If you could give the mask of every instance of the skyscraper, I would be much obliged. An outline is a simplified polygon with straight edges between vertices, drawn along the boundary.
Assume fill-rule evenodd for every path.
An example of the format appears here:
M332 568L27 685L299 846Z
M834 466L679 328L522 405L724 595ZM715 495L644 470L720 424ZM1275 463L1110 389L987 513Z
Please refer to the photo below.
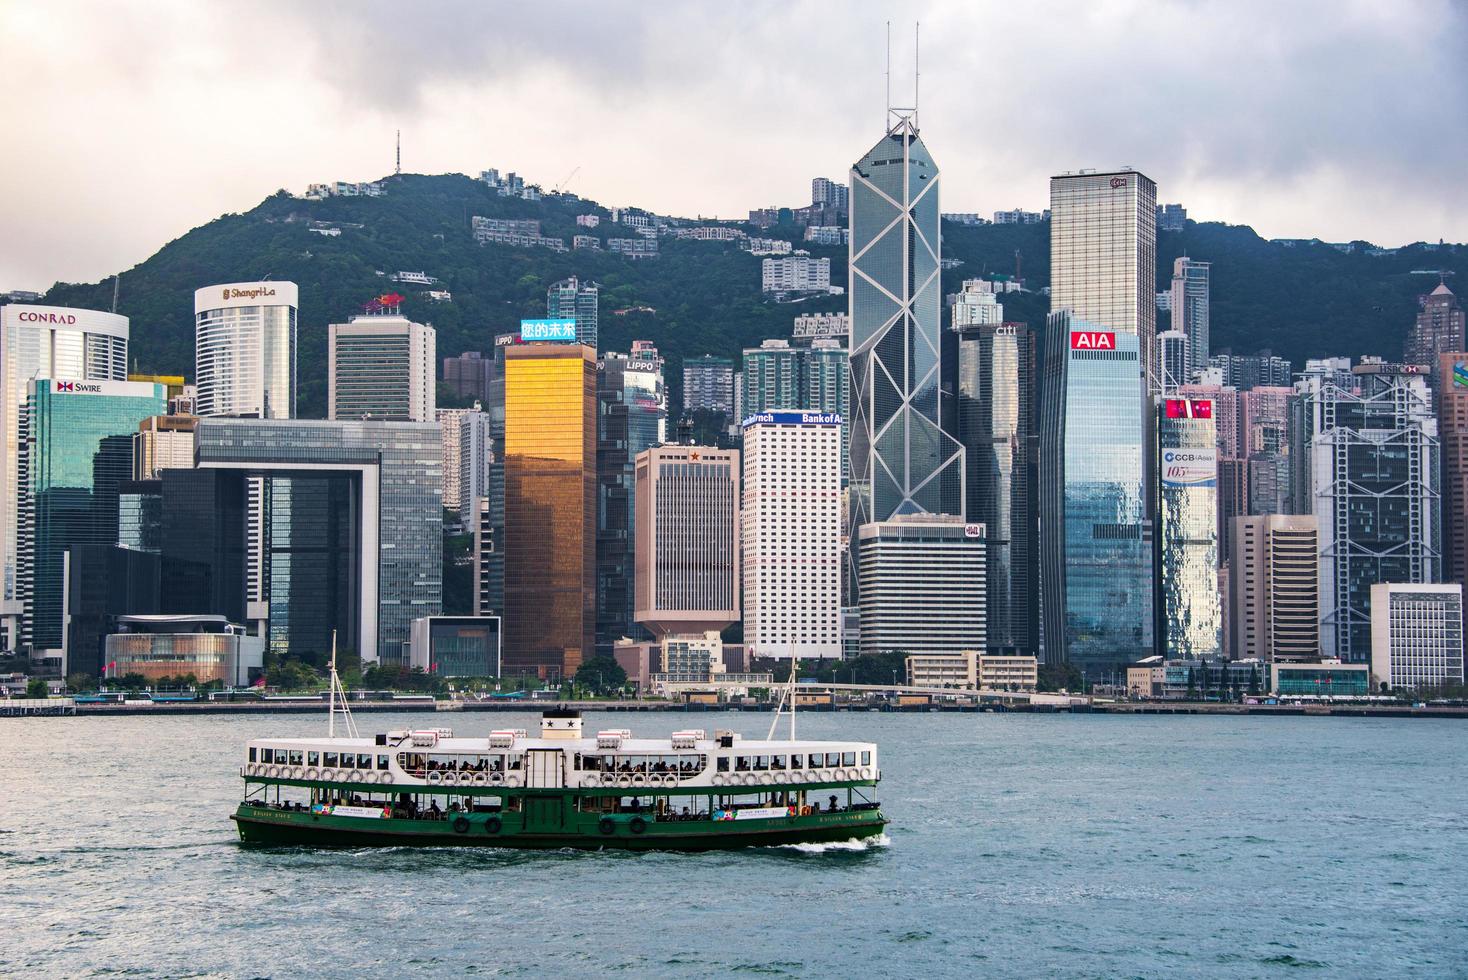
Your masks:
M1039 495L1044 654L1047 664L1072 663L1094 678L1119 669L1153 647L1153 560L1146 494L1142 382L1137 335L1101 329L1062 311L1049 316L1043 381Z
M983 525L967 524L958 516L913 514L864 525L859 529L861 637L860 647L862 655L876 655L901 650L913 655L955 654L986 649L985 555Z
M743 622L745 648L750 656L809 659L841 656L840 595L840 508L839 417L825 413L770 412L749 416L744 425L742 508Z
M706 354L700 357L685 360L683 366L683 410L687 413L703 410L721 413L727 417L732 417L734 413L734 363L728 358Z
M697 634L724 629L740 617L741 535L741 461L739 451L700 446L673 445L647 449L636 456L635 619L660 638L674 634Z
M454 357L442 358L442 381L458 398L476 401L486 405L490 403L489 388L494 376L495 359L477 351L468 351Z
M964 495L963 447L941 426L941 326L939 170L919 136L914 116L904 114L852 168L850 207L851 426L850 437L851 480L850 541L856 546L859 526L906 513L962 514Z
M1433 373L1434 385L1445 379L1436 374L1441 354L1463 350L1468 339L1465 335L1465 312L1459 305L1455 296L1444 283L1440 283L1431 293L1421 299L1422 307L1405 342L1405 358L1408 364L1427 365Z
M595 350L598 345L599 319L599 285L593 282L584 282L574 276L551 285L547 293L547 316L551 318L575 319L576 323L576 341Z
M1154 521L1158 574L1156 635L1157 651L1168 659L1215 659L1222 654L1222 618L1218 580L1219 550L1217 511L1218 453L1212 403L1209 399L1165 398L1158 399L1158 504Z
M1209 367L1210 285L1211 264L1183 256L1175 259L1171 287L1171 330L1184 332L1188 339L1189 360L1187 376L1181 383L1190 382L1195 374Z
M616 640L637 634L634 618L634 558L638 542L634 490L638 455L666 441L667 405L662 359L651 342L635 340L631 356L607 351L599 358L597 382L597 526L596 553L597 651L610 656Z
M1307 514L1236 517L1231 524L1229 599L1233 647L1230 652L1232 659L1260 659L1272 662L1304 662L1320 657L1320 595L1318 533L1315 518Z
M980 279L964 280L961 292L952 297L952 312L951 325L953 329L976 325L996 325L1003 322L1003 307L994 293L991 282Z
M957 432L966 456L966 520L985 525L987 644L990 649L1033 654L1039 647L1037 484L1038 434L1036 404L1037 389L1035 335L1024 323L958 327Z
M194 435L198 417L191 415L157 415L143 420L133 436L131 480L157 480L162 470L172 468L192 468L194 464Z
M298 288L293 282L265 282L219 284L198 289L195 294L197 413L201 416L220 416L277 419L296 417Z
M1180 330L1169 330L1157 334L1156 339L1158 355L1158 364L1159 384L1164 395L1174 394L1181 385L1187 384L1191 374L1188 336Z
M594 654L596 581L596 357L594 349L582 344L532 343L505 348L503 469L504 489L504 671L510 675L530 673L548 680L571 675Z
M1438 425L1425 375L1407 367L1366 357L1352 371L1355 390L1342 390L1330 374L1308 374L1301 380L1310 433L1311 495L1320 535L1322 645L1324 653L1348 663L1368 663L1370 656L1370 585L1382 582L1413 584L1438 582L1441 568Z
M0 455L0 578L0 620L4 625L0 649L13 649L19 640L20 610L16 595L16 559L19 493L18 468L24 449L19 437L20 417L27 400L27 383L36 378L96 381L126 381L129 323L127 317L91 310L12 303L0 307Z
M1438 354L1436 403L1442 455L1442 577L1447 582L1468 582L1468 352L1459 351Z
M1051 178L1051 312L1069 309L1076 319L1091 324L1096 330L1137 335L1147 395L1160 394L1155 350L1156 306L1156 184L1137 171L1127 169L1101 173L1085 171Z
M787 340L765 340L759 348L746 348L743 353L743 370L739 376L741 380L741 412L746 415L772 411L798 410L838 414L845 420L848 414L849 366L847 351L834 339L815 338L809 347L793 347ZM850 475L846 459L848 427L842 422L843 481Z
M424 422L435 420L436 394L436 332L432 326L414 322L396 313L355 315L347 323L329 325L328 370L328 419L369 419Z
M166 389L163 385L112 381L85 382L39 379L29 382L23 427L26 447L21 486L17 592L26 610L22 637L37 651L62 649L65 629L65 591L67 552L87 545L114 546L118 541L118 486L132 477L132 439L142 421L166 408Z

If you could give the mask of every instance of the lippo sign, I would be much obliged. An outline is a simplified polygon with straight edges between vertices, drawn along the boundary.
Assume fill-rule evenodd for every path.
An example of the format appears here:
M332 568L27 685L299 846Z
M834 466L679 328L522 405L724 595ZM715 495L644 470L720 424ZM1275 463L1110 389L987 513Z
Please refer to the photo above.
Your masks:
M1116 350L1115 332L1078 331L1072 331L1070 337L1070 346L1072 350Z
M1167 449L1162 452L1161 482L1163 486L1189 488L1216 488L1217 453L1215 448L1191 448L1187 449Z

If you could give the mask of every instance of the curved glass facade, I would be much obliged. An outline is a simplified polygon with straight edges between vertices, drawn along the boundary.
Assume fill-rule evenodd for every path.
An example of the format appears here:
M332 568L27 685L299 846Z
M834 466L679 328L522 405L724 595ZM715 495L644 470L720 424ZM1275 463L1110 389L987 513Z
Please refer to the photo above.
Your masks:
M1217 461L1217 432L1212 399L1166 398L1158 400L1156 429L1158 441L1158 506L1156 514L1157 565L1159 577L1157 616L1158 652L1169 659L1214 659L1222 653L1222 612L1218 586Z
M1048 317L1041 440L1041 534L1045 659L1049 664L1072 663L1095 679L1151 653L1153 642L1152 548L1146 507L1143 400L1137 335L1104 330L1061 311Z

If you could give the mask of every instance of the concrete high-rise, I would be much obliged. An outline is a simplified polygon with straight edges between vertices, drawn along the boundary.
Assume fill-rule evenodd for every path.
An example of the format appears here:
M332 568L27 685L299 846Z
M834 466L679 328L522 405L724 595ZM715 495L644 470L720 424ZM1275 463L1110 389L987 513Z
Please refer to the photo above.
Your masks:
M1141 371L1147 381L1143 391L1149 395L1160 394L1155 347L1156 317L1156 184L1138 171L1123 169L1118 171L1065 173L1051 178L1051 311L1070 310L1074 317L1098 330L1138 336Z
M742 548L743 636L748 656L809 659L841 656L840 591L840 417L824 413L769 412L748 416L743 426Z
M860 542L856 530L863 524L886 521L897 515L921 513L961 515L964 503L964 448L943 426L941 399L942 365L940 255L939 169L918 134L914 115L900 115L896 123L850 170L849 308L851 321L850 542ZM851 581L856 582L856 547L851 548Z
M1419 584L1441 580L1438 425L1426 376L1415 368L1366 358L1352 370L1353 390L1340 388L1333 373L1307 374L1300 382L1309 433L1311 509L1318 521L1320 540L1322 650L1347 663L1367 663L1370 657L1370 585L1380 582Z
M348 323L329 325L328 368L328 419L369 419L422 422L435 421L436 395L436 333L433 326L417 323L394 313L353 316Z
M638 637L634 617L634 556L639 543L635 496L636 463L640 453L666 442L668 408L662 359L650 341L634 341L631 355L611 352L603 353L598 361L597 470L597 597L597 651L610 656L617 639Z
M984 526L965 523L958 515L901 515L888 521L865 524L860 528L859 561L861 629L860 650L864 656L901 650L913 655L955 654L984 650L987 644Z
M1072 663L1093 678L1115 673L1153 646L1153 560L1145 475L1147 459L1138 336L1130 333L1106 330L1061 311L1049 316L1043 379L1039 495L1044 657L1048 664Z
M721 413L727 417L734 416L734 362L728 358L705 354L701 358L685 359L682 372L683 384L682 402L685 413L703 410Z
M1222 616L1219 591L1218 486L1218 456L1213 404L1209 399L1160 398L1157 405L1158 497L1154 527L1157 583L1156 630L1157 652L1167 659L1216 659L1222 654Z
M1410 364L1428 366L1432 372L1434 385L1448 380L1436 372L1443 353L1462 351L1468 342L1465 332L1465 313L1452 292L1444 283L1440 283L1431 293L1421 299L1421 308L1404 344L1405 361Z
M218 416L275 419L296 417L298 288L295 283L264 281L207 286L195 291L195 304L197 413L203 417Z
M192 468L194 464L195 431L199 417L192 415L156 415L143 420L134 434L132 444L132 480L158 480L161 470L175 468Z
M1407 584L1382 582L1371 585L1371 640L1370 657L1372 686L1395 690L1428 690L1445 686L1461 687L1464 682L1463 584Z
M1258 659L1273 662L1307 662L1320 657L1320 593L1318 531L1315 518L1309 514L1235 517L1230 526L1229 602L1233 660Z
M741 460L739 451L700 446L672 445L647 449L636 456L635 620L658 637L719 631L740 619L741 534Z
M14 649L19 640L20 610L15 591L19 493L18 468L23 448L19 436L20 418L27 400L27 385L31 380L52 379L99 381L127 381L129 318L93 310L11 303L0 307L0 624L0 650Z
M997 325L1003 322L1003 307L993 291L993 284L987 280L975 279L963 281L961 292L952 296L951 327L956 330L967 326L988 325Z
M1177 330L1169 330L1157 334L1156 339L1158 358L1158 383L1164 395L1174 395L1179 387L1188 383L1191 375L1189 348L1189 338L1184 332Z
M1172 330L1184 333L1188 339L1188 376L1182 383L1190 382L1194 375L1209 368L1210 290L1211 264L1183 256L1174 260L1170 305Z
M1442 456L1442 577L1448 582L1468 582L1468 351L1439 353L1437 365L1436 405Z
M576 323L576 342L595 349L598 345L599 321L599 285L593 282L585 282L574 276L551 285L547 292L547 316L551 318L574 319Z
M505 348L503 468L504 492L504 669L507 674L534 674L546 680L570 676L595 653L596 443L596 353L591 347L579 344L531 343Z
M1035 334L1023 323L958 327L957 434L966 454L965 520L985 525L987 638L988 649L1033 654L1039 648L1038 499L1037 355Z
M494 377L495 359L477 351L468 351L454 357L442 358L442 381L458 398L476 401L488 405L490 400L490 386Z

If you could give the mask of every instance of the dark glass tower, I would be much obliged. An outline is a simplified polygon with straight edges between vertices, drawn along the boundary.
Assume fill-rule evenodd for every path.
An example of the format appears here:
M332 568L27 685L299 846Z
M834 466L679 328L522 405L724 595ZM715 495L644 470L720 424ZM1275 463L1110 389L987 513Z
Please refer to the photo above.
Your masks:
M1008 323L957 327L957 432L965 454L966 501L964 511L967 521L987 525L987 648L1033 654L1039 647L1036 471L1038 443L1036 412L1036 363L1035 334L1023 323Z
M860 525L913 513L962 514L964 491L963 450L957 440L942 428L940 402L941 358L939 172L910 117L903 117L851 168L850 221L851 409L850 446L852 492L850 512L852 542Z

